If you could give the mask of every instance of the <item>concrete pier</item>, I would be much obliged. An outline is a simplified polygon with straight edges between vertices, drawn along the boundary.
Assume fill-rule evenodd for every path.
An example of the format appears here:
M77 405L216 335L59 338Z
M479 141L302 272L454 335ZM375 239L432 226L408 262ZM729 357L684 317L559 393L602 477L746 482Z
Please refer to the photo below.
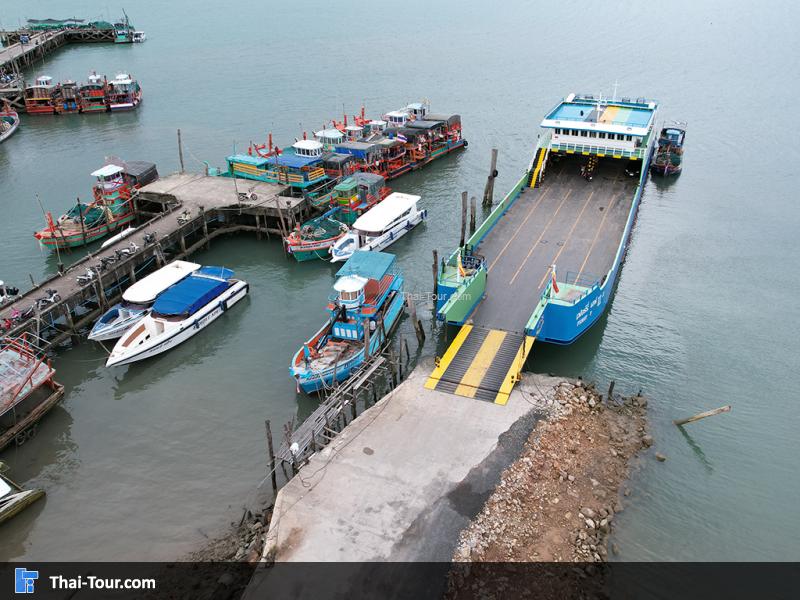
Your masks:
M450 561L461 530L478 511L499 480L500 474L518 455L547 398L552 398L559 379L526 373L504 406L423 388L433 361L420 363L407 380L348 425L334 441L312 457L307 465L278 493L263 555L278 562L352 561ZM253 583L254 590L259 584L258 575Z

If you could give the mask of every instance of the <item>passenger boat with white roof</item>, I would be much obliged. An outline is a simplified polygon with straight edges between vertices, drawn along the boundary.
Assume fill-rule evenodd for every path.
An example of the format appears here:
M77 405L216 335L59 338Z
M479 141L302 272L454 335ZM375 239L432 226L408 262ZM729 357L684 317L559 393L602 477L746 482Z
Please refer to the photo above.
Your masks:
M124 73L120 73L112 81L108 83L108 100L109 108L112 112L115 111L134 110L142 101L142 91L138 82L132 78L130 74Z

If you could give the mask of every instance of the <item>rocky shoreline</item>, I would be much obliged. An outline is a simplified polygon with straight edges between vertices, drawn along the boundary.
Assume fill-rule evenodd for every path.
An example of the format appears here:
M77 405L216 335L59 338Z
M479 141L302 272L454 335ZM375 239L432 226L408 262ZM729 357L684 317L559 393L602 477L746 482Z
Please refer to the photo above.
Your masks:
M602 562L608 559L608 540L615 517L623 508L623 496L628 494L620 489L628 475L630 462L642 449L652 445L652 439L647 432L646 412L647 402L643 396L604 398L592 385L579 381L563 382L556 387L555 395L544 408L548 417L539 422L529 437L521 456L503 474L499 484L479 514L462 533L453 560L459 562Z

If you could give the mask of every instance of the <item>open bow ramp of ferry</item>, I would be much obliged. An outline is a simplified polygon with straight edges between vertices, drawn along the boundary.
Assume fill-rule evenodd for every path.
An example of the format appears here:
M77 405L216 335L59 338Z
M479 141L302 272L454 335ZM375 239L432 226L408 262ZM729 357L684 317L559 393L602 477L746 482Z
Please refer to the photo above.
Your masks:
M572 94L550 111L541 124L543 131L529 169L470 239L444 262L438 273L437 317L450 324L463 326L425 384L427 388L504 404L536 340L565 345L573 342L600 317L610 298L630 237L654 144L652 135L657 105L650 100L612 100Z

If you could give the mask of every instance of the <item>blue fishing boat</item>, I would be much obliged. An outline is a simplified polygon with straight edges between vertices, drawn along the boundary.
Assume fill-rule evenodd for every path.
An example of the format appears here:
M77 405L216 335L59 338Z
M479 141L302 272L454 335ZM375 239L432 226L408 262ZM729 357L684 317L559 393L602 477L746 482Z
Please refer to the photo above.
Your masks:
M393 328L398 323L403 304L403 277L396 263L394 255L380 252L356 252L337 273L333 293L330 297L328 307L329 319L295 354L289 369L298 386L308 393L319 391L349 378L353 371L365 361L365 346L371 355L378 351Z

